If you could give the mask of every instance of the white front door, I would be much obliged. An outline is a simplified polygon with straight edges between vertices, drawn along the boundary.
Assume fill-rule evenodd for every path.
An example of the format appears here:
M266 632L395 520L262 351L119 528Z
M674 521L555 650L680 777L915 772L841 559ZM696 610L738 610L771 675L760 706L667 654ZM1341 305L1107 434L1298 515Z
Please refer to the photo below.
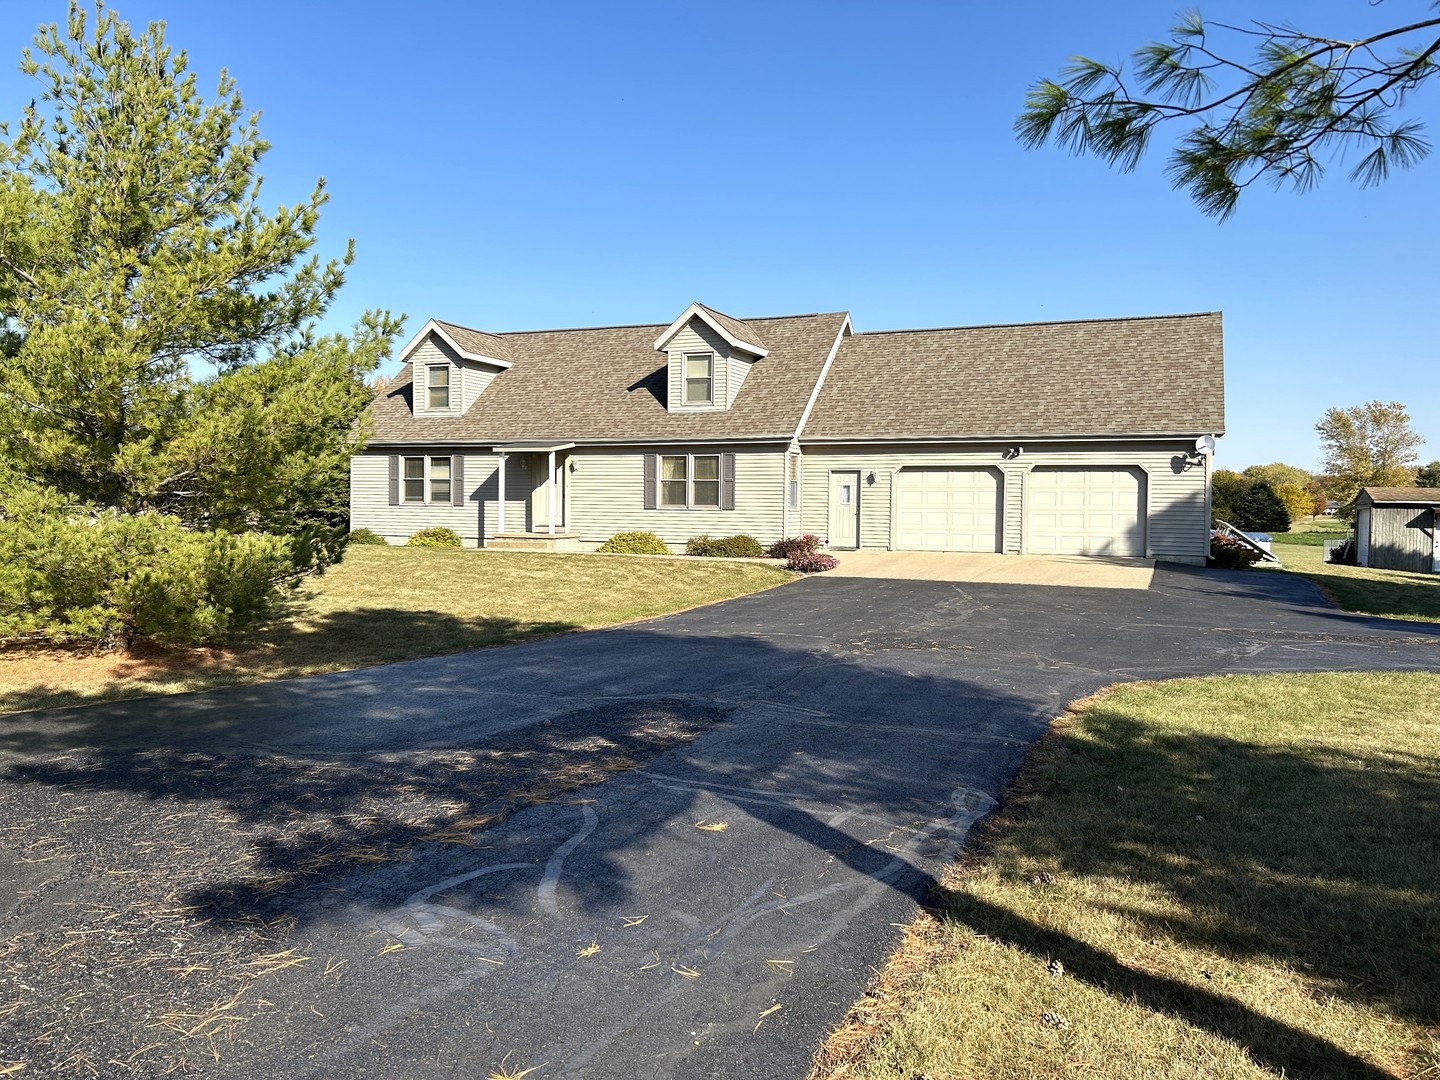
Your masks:
M860 473L856 472L832 472L830 483L829 543L832 548L853 549L858 548L859 492Z

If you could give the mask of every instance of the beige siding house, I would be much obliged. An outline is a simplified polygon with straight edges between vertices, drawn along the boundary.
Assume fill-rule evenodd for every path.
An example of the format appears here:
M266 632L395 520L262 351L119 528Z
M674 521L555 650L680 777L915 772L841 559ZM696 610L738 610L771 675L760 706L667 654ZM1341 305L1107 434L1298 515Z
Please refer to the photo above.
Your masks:
M903 331L856 333L846 312L740 320L696 303L669 324L490 334L439 321L429 322L401 351L405 369L374 400L372 441L352 462L351 522L398 544L423 526L448 525L469 545L589 551L618 531L652 530L676 548L695 535L750 533L763 543L809 531L837 550L860 548L1129 556L1201 563L1209 549L1209 457L1196 442L1223 433L1223 346L1219 313Z

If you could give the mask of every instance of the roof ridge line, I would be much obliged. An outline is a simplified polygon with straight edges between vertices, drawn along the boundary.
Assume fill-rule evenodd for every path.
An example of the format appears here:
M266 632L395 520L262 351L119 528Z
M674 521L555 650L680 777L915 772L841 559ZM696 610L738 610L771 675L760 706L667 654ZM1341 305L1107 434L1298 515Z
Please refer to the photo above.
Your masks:
M905 328L863 331L856 331L854 336L875 336L891 334L924 333L957 330L999 329L1038 326L1108 323L1195 318L1222 314L1221 311L1207 311L1151 315L1045 320L1023 322L958 325L921 328Z
M539 328L503 331L485 331L455 323L445 323L450 325L497 337L511 336L515 335L600 330L664 328L670 324L624 324ZM726 317L742 322L763 321L774 321L784 319L814 318L832 314L839 315L845 312L813 312L796 314L741 317L726 315ZM704 306L718 314L726 314ZM437 323L446 320L435 319Z

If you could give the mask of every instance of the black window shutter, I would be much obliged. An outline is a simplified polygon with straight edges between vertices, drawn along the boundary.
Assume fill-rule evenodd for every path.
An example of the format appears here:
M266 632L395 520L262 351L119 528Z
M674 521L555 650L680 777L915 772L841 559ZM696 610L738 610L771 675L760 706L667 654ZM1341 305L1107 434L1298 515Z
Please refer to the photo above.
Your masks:
M461 506L465 505L464 455L454 453L451 457L451 506Z
M735 510L735 453L722 453L721 458L720 507L723 510Z
M658 454L648 453L644 455L644 479L643 508L649 510L657 509L658 505L657 489L658 477Z
M400 457L396 455L389 455L389 505L394 506L399 505L400 499Z

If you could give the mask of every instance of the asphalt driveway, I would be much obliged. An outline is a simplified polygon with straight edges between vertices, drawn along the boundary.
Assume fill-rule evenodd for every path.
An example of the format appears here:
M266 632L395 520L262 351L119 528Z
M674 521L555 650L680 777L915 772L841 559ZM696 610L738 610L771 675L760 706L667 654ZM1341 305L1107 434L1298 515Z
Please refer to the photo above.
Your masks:
M816 1042L843 1016L974 821L987 812L1045 723L1070 701L1114 681L1216 672L1440 668L1440 627L1349 616L1327 607L1307 582L1277 574L1228 574L1159 566L1148 590L821 577L680 615L542 642L304 680L0 719L0 1061L148 1076L170 1067L229 1077L471 1077L535 1067L532 1077L802 1077Z

